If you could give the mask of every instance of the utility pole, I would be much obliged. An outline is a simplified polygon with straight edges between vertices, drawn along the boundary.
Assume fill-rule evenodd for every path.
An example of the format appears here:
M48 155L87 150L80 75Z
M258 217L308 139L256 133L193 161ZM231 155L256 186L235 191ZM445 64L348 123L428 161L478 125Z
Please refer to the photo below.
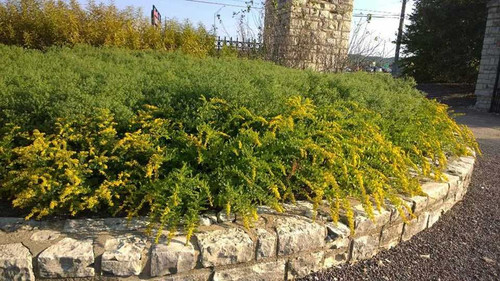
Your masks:
M402 3L402 8L400 17L400 21L397 39L396 46L396 50L394 63L393 67L392 72L394 76L398 76L400 74L399 67L399 62L401 43L405 17L407 0L403 0Z

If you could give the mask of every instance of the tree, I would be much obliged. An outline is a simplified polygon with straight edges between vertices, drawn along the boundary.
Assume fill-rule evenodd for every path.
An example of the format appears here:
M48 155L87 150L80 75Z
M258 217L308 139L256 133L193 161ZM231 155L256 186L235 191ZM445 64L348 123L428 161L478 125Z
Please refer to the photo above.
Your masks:
M410 17L411 22L408 26L403 38L404 53L407 57L402 62L405 74L412 76L418 81L423 82L475 82L478 73L487 16L487 0L416 0L415 7Z

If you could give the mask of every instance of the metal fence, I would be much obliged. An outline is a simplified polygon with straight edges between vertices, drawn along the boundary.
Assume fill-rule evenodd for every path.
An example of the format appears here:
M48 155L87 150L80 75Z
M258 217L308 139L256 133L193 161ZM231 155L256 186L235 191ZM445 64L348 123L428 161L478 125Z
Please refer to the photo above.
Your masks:
M260 41L255 40L257 39L242 39L236 38L234 41L232 37L227 38L226 36L222 38L219 36L216 41L216 50L219 52L226 48L232 49L237 51L239 56L259 56L263 54L264 50L264 44Z

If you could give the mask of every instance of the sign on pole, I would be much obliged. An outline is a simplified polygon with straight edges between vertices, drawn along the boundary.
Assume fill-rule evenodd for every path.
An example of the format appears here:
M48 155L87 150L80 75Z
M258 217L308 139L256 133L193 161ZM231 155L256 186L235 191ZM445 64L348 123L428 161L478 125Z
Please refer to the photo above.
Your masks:
M157 8L156 8L154 4L152 9L151 16L151 21L152 25L157 27L161 26L161 15Z

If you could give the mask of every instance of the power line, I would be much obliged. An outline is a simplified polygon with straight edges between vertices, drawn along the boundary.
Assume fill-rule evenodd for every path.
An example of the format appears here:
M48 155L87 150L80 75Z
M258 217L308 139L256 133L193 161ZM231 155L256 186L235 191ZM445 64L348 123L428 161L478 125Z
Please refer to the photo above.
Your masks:
M231 4L225 3L208 1L198 0L185 0L183 1L191 2L200 3L204 4L215 5L231 7L246 8L251 7L249 8L259 9L263 9L262 7L250 6L247 5L247 6Z
M356 9L352 9L356 11L361 11L375 13L380 14L397 15L399 15L393 12L385 11L376 10L366 9L354 8Z
M199 0L185 0L183 1L198 3L212 5L225 6L229 7L246 8L250 8L255 9L262 10L265 8L263 7L253 6L249 5L245 6L241 5L231 4L213 1ZM395 19L399 18L399 15L395 14L388 15L380 14L367 14L360 13L356 14L353 14L353 17L361 18L368 17L382 19L389 18Z

